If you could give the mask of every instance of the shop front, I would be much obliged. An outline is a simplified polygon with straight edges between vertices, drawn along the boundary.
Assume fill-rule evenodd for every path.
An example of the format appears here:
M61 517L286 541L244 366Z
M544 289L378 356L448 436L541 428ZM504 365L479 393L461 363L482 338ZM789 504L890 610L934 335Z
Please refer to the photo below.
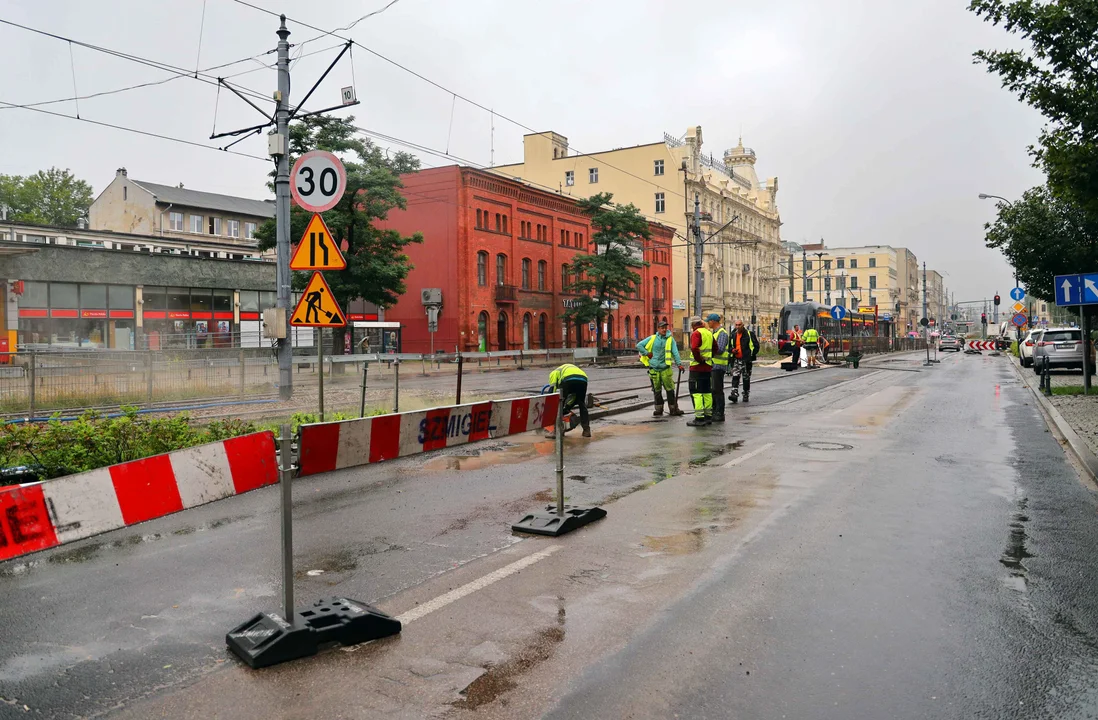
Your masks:
M18 298L18 347L25 350L46 349L56 350L75 349L134 349L136 325L135 290L134 286L80 283L44 282L27 281L22 283L22 293Z

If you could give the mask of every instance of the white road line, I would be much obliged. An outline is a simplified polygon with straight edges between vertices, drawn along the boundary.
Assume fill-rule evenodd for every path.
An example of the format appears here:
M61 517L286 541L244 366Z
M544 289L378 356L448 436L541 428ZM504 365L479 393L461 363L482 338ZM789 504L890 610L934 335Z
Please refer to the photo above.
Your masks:
M448 605L468 595L485 588L522 570L546 558L561 549L562 545L553 545L500 568L478 579L457 588L418 606L397 617L402 624L406 625Z
M721 466L725 468L729 468L744 462L765 451L773 447L775 443L768 443L748 453L733 459Z

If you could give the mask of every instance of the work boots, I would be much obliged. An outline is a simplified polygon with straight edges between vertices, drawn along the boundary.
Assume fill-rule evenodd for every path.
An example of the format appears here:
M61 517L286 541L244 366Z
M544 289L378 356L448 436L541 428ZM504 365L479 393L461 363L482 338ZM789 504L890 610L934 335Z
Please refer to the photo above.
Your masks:
M670 393L668 397L669 413L670 416L682 416L686 413L679 408L677 398Z
M583 426L582 437L588 438L592 437L590 426L591 425L587 424Z
M664 400L662 391L654 391L654 406L653 417L661 417L664 413Z
M702 427L710 425L710 419L703 417L696 417L692 420L687 422L686 425L693 427Z
M730 394L728 398L731 403L735 404L739 402L738 389L733 389Z
M750 388L750 382L749 377L745 376L743 384L744 398L745 403L749 402Z

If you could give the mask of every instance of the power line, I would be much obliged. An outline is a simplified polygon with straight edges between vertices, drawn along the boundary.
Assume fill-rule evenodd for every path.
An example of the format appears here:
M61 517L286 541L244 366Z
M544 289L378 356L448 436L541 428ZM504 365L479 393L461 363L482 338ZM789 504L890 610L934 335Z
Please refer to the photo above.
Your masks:
M89 123L95 125L142 135L155 138L184 144L192 146L269 162L269 158L244 153L237 151L224 149L213 146L165 135L91 119L69 115L39 108L15 104L0 100L0 104L10 108L18 108L53 116Z

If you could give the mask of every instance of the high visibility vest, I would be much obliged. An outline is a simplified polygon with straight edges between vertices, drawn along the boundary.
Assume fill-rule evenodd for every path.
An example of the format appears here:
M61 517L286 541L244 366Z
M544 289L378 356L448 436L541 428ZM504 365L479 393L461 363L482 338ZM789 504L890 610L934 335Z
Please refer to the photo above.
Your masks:
M712 365L713 333L707 328L703 326L697 330L701 338L701 345L699 353L706 365ZM690 365L692 368L701 365L695 360L693 351L691 351L691 360Z
M803 342L808 343L814 343L818 342L818 333L816 329L812 328L807 328L804 332L802 336Z
M744 359L745 355L743 345L743 339L747 338L748 350L746 357L750 358L754 355L755 349L754 343L749 332L745 331L742 333L735 333L732 339L732 343L734 343L733 354L737 359Z
M586 373L581 369L575 365L566 363L558 367L552 371L549 376L549 383L554 390L559 388L560 384L565 380L571 377L580 377L587 379Z
M723 354L717 350L718 346L718 341L721 336L729 337L727 330L723 327L719 327L713 334L713 351L712 360L714 365L727 366L730 361L730 352L731 338L726 342Z
M640 354L640 361L645 367L649 367L651 362L647 355L651 353L658 335L654 334L648 338L644 346L645 354ZM676 342L669 333L665 343L665 365L670 368L674 365L674 358L672 352L672 343Z

